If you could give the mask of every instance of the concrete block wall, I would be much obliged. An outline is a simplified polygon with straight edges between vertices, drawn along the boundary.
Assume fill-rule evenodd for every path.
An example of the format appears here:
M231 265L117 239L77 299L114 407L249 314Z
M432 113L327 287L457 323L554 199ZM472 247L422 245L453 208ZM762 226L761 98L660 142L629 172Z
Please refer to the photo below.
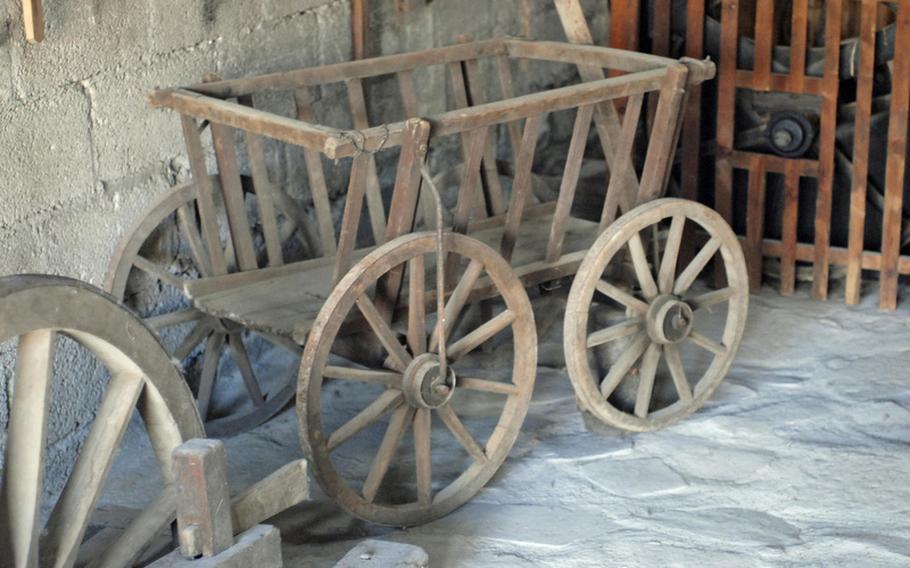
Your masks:
M155 87L192 84L209 71L227 78L342 61L351 58L350 0L94 0L45 2L47 39L39 45L24 42L20 0L0 0L0 274L32 272L71 276L100 285L116 243L149 204L189 174L177 115L148 109L145 96ZM400 18L390 1L372 0L372 54L394 53L450 44L460 34L469 33L478 38L527 33L519 17L526 0L416 0L416 9ZM106 379L103 372L81 352L67 353L66 376L59 381L47 475L49 489L58 489L85 434ZM531 0L532 35L546 39L563 39L551 0ZM13 372L12 345L0 346L0 450L3 446ZM424 97L443 107L447 96L443 78L436 76L420 87ZM606 28L604 9L593 13L600 0L584 0L599 39ZM548 83L558 77L519 77L520 81ZM300 177L291 158L284 176ZM331 96L323 96L322 106L333 104ZM372 91L372 105L382 98Z

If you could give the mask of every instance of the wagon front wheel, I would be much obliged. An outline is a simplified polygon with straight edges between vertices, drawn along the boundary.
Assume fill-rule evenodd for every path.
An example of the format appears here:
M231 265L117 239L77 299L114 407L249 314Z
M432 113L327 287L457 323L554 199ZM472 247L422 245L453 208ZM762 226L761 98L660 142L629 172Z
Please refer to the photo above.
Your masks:
M435 234L418 232L388 242L360 261L342 278L317 317L304 351L298 388L298 410L303 448L323 489L344 508L367 521L403 527L427 522L451 512L474 496L503 464L517 437L529 404L536 372L536 333L530 303L521 283L501 256L475 239L453 233L445 236L449 264L459 267L445 302L447 371L441 374L435 323ZM500 297L493 317L486 320L474 306L471 291L483 289L485 297ZM384 310L381 291L389 292L388 281L400 280L399 310ZM490 346L500 364L489 366L490 350Z
M634 209L612 224L597 240L581 264L569 295L564 333L564 344L567 366L580 408L613 427L634 431L652 431L674 423L702 406L725 377L741 342L747 314L748 284L744 257L736 235L717 213L698 203L677 199L659 199ZM726 284L717 290L702 289L695 280L713 260L722 264ZM684 237L698 239L697 251L689 262L683 265L680 253Z

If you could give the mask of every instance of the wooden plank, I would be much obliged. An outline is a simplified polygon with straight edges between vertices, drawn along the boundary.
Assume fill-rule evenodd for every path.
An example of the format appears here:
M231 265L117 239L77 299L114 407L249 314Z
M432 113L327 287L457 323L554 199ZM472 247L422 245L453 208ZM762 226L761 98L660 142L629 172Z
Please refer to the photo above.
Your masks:
M795 292L796 269L796 258L799 192L801 179L797 161L789 160L784 183L784 207L782 217L782 239L783 251L781 255L780 270L780 293L784 295L791 295Z
M735 90L738 44L738 30L739 2L735 0L722 0L721 15L720 58L718 76L717 125L716 127L717 157L715 180L715 201L714 206L728 224L732 224L733 169L730 159L734 142Z
M753 80L753 86L757 89L766 90L770 88L770 78L772 70L772 65L775 30L774 0L757 0L755 20L755 42Z
M797 76L779 73L772 73L766 77L757 77L753 71L740 69L735 71L735 86L760 91L768 91L798 94L807 94L820 95L824 90L824 82L822 78L810 76Z
M754 152L742 151L734 151L728 155L727 160L734 169L748 169L754 156L761 156L765 162L765 168L767 172L785 175L790 167L796 167L801 177L818 177L820 168L818 160L804 159L791 159L769 154L762 154Z
M639 46L639 32L640 0L615 0L611 2L610 35L610 45L615 48L637 51Z
M337 282L347 271L350 267L352 262L352 253L355 247L365 191L369 155L363 154L353 160L338 244L333 275L333 282Z
M666 57L670 55L670 51L672 8L671 0L653 0L653 8L655 16L652 21L651 34L651 53ZM625 29L620 33L628 33L629 21L623 20L615 21L613 15L611 22L612 29L621 28ZM613 42L613 37L611 34L611 46L638 51L638 45L620 46ZM629 0L623 2L613 2L614 6L618 4L632 4ZM617 38L622 41L622 37Z
M500 253L507 261L511 260L527 198L531 191L532 181L532 166L541 124L546 115L538 115L529 118L525 126L518 161L515 166L515 175L512 192L500 248Z
M385 213L374 154L370 153L368 162L366 194L368 213L374 239L374 242L378 245L385 242ZM348 93L353 125L356 130L362 131L370 128L363 86L360 79L350 79L345 82Z
M195 120L187 116L182 116L181 119L186 148L197 195L196 200L201 221L202 231L214 275L227 274L225 254L221 242L220 235L213 198L213 189L211 179L208 173L205 157L201 142L199 128Z
M303 148L309 183L309 187L313 202L319 230L321 254L326 257L334 255L336 248L334 225L332 219L331 206L320 153L315 150ZM316 117L308 90L302 89L294 93L297 118L312 124L316 124Z
M281 239L278 231L277 218L273 195L274 190L270 181L266 164L263 141L262 137L254 134L245 133L246 142L254 188L256 195L259 218L263 231L269 266L279 266L284 264ZM253 106L252 97L245 97L239 101L247 106Z
M476 210L475 206L477 202L476 195L480 180L480 169L483 153L485 149L488 128L481 128L468 133L468 141L465 156L463 178L460 186L452 230L464 235L472 218L472 213Z
M826 4L825 65L819 140L819 176L815 226L815 253L813 283L813 297L826 300L828 293L830 232L835 166L836 137L840 55L840 26L843 0L828 0Z
M401 95L405 116L405 120L413 118L417 118L420 116L419 103L415 88L413 74L412 70L406 70L398 73L399 90Z
M22 0L23 23L26 41L33 43L38 43L43 41L45 37L45 25L44 12L42 0Z
M900 242L904 185L906 173L907 134L908 122L908 105L910 105L910 0L901 0L897 16L897 25L894 67L892 78L892 88L890 118L888 133L888 153L886 171L885 198L885 208L883 213L882 260L880 291L880 306L884 309L895 309L897 304L898 280L898 258L900 254Z
M464 44L460 44L406 53L295 70L193 85L189 89L194 92L207 94L224 99L268 91L289 91L339 82L352 78L366 78L434 65L443 65L449 62L475 58L491 57L508 53L503 39L491 39Z
M184 443L173 451L173 457L176 493L178 532L181 552L185 557L192 558L200 556L212 557L233 546L233 531L224 444L220 440L194 439Z
M677 145L677 129L682 119L680 109L683 104L688 68L680 64L668 69L662 85L658 105L654 117L654 125L651 132L641 181L636 202L640 204L659 197L663 192L673 160Z
M241 182L234 141L233 129L213 122L210 126L218 165L222 193L227 214L230 234L240 270L254 270L258 268L258 264L252 239L252 235Z
M548 240L546 260L550 262L556 261L561 255L569 216L577 187L594 110L594 106L588 105L578 109L557 201L557 205Z
M789 76L794 83L801 83L805 76L806 60L807 54L808 14L808 8L809 0L794 0L792 8L792 18L790 48L791 46Z
M862 270L861 266L864 247L864 239L868 185L874 68L875 64L875 37L877 24L878 2L871 0L863 0L859 38L860 43L859 64L857 75L856 108L854 125L853 174L850 204L850 218L848 242L849 258L845 288L845 300L848 305L857 305L860 299Z
M678 63L677 60L660 56L593 45L593 39L582 14L581 18L571 17L562 20L564 28L569 20L574 28L567 35L571 43L544 41L528 41L511 38L503 40L510 57L519 59L524 58L535 60L568 63L585 67L616 70L632 73L657 69ZM577 2L577 0L554 0L559 12L563 14L563 4ZM587 31L583 32L573 26L580 21ZM575 9L569 6L570 11Z
M694 201L698 200L701 156L701 103L702 85L691 85L688 89L689 96L685 104L682 143L681 182L681 197ZM699 59L704 56L704 31L705 9L704 2L688 2L687 10L686 39L686 56Z
M749 171L749 181L747 189L747 209L746 230L747 234L745 252L749 276L750 288L753 293L757 293L761 290L763 263L762 247L764 234L764 222L766 187L766 174L763 163L760 157L756 157Z

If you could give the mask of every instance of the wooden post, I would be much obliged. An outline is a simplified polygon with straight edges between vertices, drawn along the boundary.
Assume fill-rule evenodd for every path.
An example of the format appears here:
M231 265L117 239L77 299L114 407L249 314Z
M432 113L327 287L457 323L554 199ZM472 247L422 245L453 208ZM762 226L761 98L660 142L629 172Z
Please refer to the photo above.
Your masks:
M173 453L173 464L176 483L178 530L181 552L185 557L214 556L233 546L233 530L224 446L221 441L209 439L193 439L175 449Z
M366 57L366 51L367 37L369 26L369 19L368 15L369 5L369 0L353 0L351 10L352 24L353 58L356 60L362 59Z
M42 0L23 0L22 8L25 34L26 40L31 43L37 43L43 41L45 37L45 27L44 14Z

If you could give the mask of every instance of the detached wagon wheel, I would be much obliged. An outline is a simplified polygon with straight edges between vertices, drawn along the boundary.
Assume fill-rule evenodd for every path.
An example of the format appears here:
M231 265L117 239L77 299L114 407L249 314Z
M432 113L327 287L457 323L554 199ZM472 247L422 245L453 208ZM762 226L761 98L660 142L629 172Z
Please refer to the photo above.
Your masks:
M112 259L106 281L106 287L110 293L140 314L148 325L160 334L195 389L199 410L210 436L229 436L262 423L282 410L294 396L293 373L289 373L286 380L265 388L254 370L249 350L251 338L258 337L298 354L299 350L290 342L269 335L252 332L233 322L205 314L194 307L183 286L187 281L212 275L206 245L202 239L194 184L186 184L173 189L154 205L121 241ZM243 385L249 400L241 402L241 408L224 411L214 405L213 395L218 386L223 361L232 359L243 380ZM219 210L223 249L227 249L228 265L233 264L225 211ZM256 211L254 194L248 192L246 197L250 211ZM295 222L290 222L284 236L287 242L296 229ZM217 190L217 176L212 178Z
M0 501L0 564L18 567L91 565L120 567L131 565L162 530L167 531L175 516L175 499L172 486L171 451L184 441L204 434L189 390L156 336L127 310L116 304L112 298L80 282L57 277L15 276L0 279L0 339L8 344L15 358ZM161 471L161 492L120 532L88 530L127 429L136 410L143 421L153 452ZM64 394L53 391L72 382L71 358L75 350L101 363L110 375L86 437L72 465L63 466L70 473L56 501L47 502L54 489L44 482L46 448L63 446L50 435L68 415L50 409L66 408L59 403ZM146 479L155 488L155 473L147 471L128 491L134 495ZM141 457L139 450L144 445L130 440L131 461ZM63 464L50 464L57 470Z
M308 340L301 363L298 404L302 444L322 488L347 510L366 520L387 525L408 526L426 522L451 512L474 496L501 466L515 441L528 408L536 372L536 333L531 307L525 291L507 263L488 246L463 235L446 235L446 254L459 256L459 279L446 304L448 372L440 378L435 326L426 316L427 306L435 306L434 277L427 272L435 265L435 234L415 233L384 244L359 262L343 277L320 312ZM388 324L370 295L375 283L395 269L403 270L408 313ZM471 323L466 305L470 292L485 273L505 307L487 322ZM366 328L355 340L362 347L371 339L382 345L382 353L359 366L333 356L348 337L339 334L346 319L346 327ZM510 360L497 370L472 367L472 352L486 343L495 344ZM387 427L382 420L391 414Z
M564 345L568 370L581 408L614 427L637 431L653 431L679 420L703 405L726 375L741 341L747 313L748 285L744 257L736 236L717 213L697 203L676 199L660 199L641 206L621 217L601 235L583 261L570 292L565 322ZM695 292L692 284L714 257L724 264L727 286L719 290ZM678 261L681 242L686 226L700 229L709 238L691 262L679 272ZM610 322L597 322L591 310L596 291L620 306ZM636 286L621 288L614 280L630 256ZM707 332L705 324L713 324L721 331ZM609 363L600 366L605 351Z

